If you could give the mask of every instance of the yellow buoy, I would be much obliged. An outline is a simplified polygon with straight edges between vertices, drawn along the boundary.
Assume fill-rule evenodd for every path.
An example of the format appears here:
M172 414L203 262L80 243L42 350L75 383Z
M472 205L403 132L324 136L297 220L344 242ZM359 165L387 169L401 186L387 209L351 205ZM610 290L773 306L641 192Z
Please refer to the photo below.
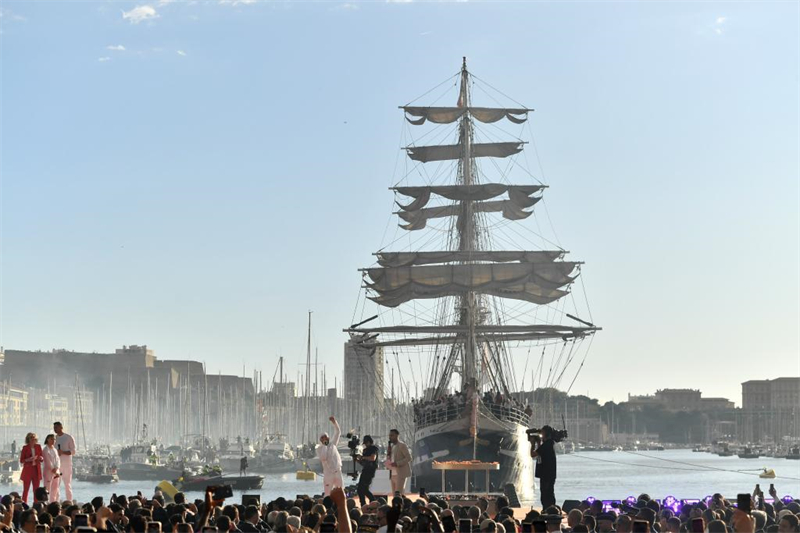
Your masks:
M759 475L760 478L767 479L772 479L776 478L776 474L774 470L772 469L768 469L764 468L762 472Z
M315 481L317 476L316 472L306 470L296 471L296 479L298 480Z
M315 481L317 476L316 472L309 470L307 463L303 462L304 470L298 470L296 473L296 479L299 480L311 481Z

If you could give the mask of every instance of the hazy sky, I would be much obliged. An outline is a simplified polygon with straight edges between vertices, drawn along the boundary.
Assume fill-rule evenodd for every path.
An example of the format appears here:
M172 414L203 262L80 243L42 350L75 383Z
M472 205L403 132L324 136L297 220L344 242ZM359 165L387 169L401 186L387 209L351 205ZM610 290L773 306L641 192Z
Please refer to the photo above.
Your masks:
M690 387L740 402L742 380L800 374L799 152L798 3L790 2L331 3L222 1L114 2L2 2L2 27L2 344L8 349L111 351L124 344L148 344L159 357L204 360L212 371L240 372L243 364L272 376L279 353L291 359L289 374L305 356L306 311L314 309L314 342L330 374L341 374L342 343L360 291L359 267L368 266L383 240L392 207L391 186L401 140L403 116L397 108L458 71L463 55L478 76L532 108L531 125L545 172L547 207L561 243L586 264L582 272L595 320L603 328L572 391L615 400L665 387Z

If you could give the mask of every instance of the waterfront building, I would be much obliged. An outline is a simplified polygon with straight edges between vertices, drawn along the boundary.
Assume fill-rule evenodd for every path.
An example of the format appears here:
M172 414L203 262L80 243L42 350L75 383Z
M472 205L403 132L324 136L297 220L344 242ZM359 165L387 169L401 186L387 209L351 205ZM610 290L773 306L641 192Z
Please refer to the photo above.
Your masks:
M185 435L204 434L213 440L228 437L254 437L257 432L254 383L252 378L226 375L207 375L202 362L158 359L153 350L145 345L131 345L116 349L113 353L77 352L61 349L47 351L5 350L3 363L0 367L0 379L8 388L24 392L26 418L21 422L37 432L47 431L55 417L61 419L75 437L84 442L131 443L141 438L143 425L148 425L148 439L155 438L167 443L181 442ZM16 405L23 401L20 393L5 393L0 401ZM5 409L2 416L9 416Z
M742 383L742 408L740 416L740 429L739 434L740 440L747 442L770 442L779 444L800 439L800 377L781 377L770 380L752 380Z

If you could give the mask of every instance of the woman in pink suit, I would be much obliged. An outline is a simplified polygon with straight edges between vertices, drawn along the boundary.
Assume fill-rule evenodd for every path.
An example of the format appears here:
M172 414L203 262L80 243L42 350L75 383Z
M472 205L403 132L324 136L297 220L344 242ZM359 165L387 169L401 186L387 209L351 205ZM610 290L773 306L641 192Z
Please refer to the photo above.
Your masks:
M26 435L25 444L21 451L20 462L23 466L20 478L23 482L24 486L22 500L27 503L28 492L32 484L34 490L38 489L42 478L41 471L41 465L43 459L41 446L37 444L38 439L35 433L31 432Z
M44 463L43 464L43 472L44 486L48 491L50 502L58 501L60 496L59 492L60 472L60 460L55 445L55 434L48 434L45 440L43 452Z

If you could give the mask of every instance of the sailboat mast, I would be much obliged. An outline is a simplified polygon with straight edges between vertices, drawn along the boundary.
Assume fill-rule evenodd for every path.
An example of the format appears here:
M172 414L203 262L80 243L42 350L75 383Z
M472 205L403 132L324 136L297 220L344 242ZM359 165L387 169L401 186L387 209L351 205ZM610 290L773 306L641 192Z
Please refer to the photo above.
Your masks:
M476 362L475 324L476 320L476 293L470 290L461 299L461 324L467 326L467 332L465 337L462 364L462 390L471 385L477 389ZM461 212L457 223L459 235L459 250L469 252L474 251L476 247L475 236L475 222L473 200L466 199L461 202ZM463 185L474 185L471 154L472 126L468 113L464 113L461 118L460 131L461 143L463 147L461 158L461 181ZM464 56L462 67L460 93L458 107L468 108L470 103L469 86L469 75L466 65L466 59Z
M311 384L310 378L311 356L311 317L312 311L308 310L308 325L307 348L306 368L305 377L306 377L304 401L304 415L303 438L303 444L307 443L310 438L309 409L310 386Z

